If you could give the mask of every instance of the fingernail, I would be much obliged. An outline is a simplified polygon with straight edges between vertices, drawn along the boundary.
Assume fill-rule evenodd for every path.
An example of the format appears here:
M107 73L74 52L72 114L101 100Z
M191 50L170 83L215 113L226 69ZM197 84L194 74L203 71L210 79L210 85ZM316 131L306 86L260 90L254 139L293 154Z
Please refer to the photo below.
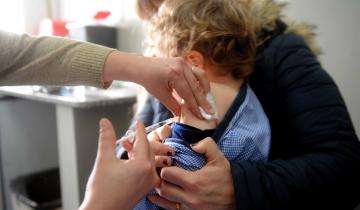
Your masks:
M168 151L167 154L167 156L173 156L175 152L171 151Z
M99 125L100 129L105 127L105 119L101 119L99 123Z
M208 104L206 108L207 112L210 114L214 114L214 111L211 105Z
M164 165L168 165L167 159L164 159L163 162Z

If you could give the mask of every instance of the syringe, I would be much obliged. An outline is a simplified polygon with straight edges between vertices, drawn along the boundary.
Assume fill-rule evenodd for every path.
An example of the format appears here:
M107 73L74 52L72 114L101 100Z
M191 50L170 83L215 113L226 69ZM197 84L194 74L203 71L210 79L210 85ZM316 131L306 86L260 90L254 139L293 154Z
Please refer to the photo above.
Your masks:
M178 117L174 117L151 125L146 127L145 129L145 133L148 134L160 127L161 127L165 125L170 125L175 122L178 121ZM117 143L118 144L124 141L128 141L129 143L133 143L135 139L136 134L134 130L128 130L125 135L118 140Z

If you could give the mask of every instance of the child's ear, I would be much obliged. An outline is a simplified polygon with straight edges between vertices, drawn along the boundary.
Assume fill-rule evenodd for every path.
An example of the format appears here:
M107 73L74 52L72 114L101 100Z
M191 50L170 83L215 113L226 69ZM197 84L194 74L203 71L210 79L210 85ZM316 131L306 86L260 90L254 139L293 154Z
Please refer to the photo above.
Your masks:
M200 52L193 50L189 52L188 52L186 56L185 57L187 62L190 64L203 69L205 65L204 61L204 57L203 56Z

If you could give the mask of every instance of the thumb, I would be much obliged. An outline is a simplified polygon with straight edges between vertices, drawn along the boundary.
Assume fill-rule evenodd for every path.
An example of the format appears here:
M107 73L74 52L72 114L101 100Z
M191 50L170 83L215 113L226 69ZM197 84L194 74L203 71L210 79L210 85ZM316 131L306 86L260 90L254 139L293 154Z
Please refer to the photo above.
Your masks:
M116 136L115 131L112 124L108 119L104 118L100 120L99 125L99 132L98 151L98 157L103 158L115 158L114 154L116 143L115 144L116 138Z
M191 145L192 149L196 152L205 155L207 162L209 162L215 159L221 152L218 147L218 146L212 138L208 137L198 142L197 144Z
M151 153L150 146L145 133L145 129L144 125L141 121L137 121L136 124L136 137L133 146L132 150L130 151L131 159L134 158L144 160L149 160L151 155L150 156Z

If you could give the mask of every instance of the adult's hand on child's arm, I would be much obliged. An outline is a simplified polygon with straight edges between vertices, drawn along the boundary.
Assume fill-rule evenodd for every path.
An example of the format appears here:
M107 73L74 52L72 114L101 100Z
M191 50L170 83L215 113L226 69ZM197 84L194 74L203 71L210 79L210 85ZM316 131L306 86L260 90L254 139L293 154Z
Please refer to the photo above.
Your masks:
M210 90L210 84L204 71L196 67L192 67L182 58L164 58L146 57L138 55L116 51L113 51L108 57L105 63L103 81L124 80L135 82L143 86L154 96L158 99L170 110L176 115L180 115L180 102L175 99L173 93L174 89L178 95L184 100L194 114L200 118L202 118L199 110L199 106L201 107L209 113L214 113L211 111L211 106L206 99L206 95Z
M159 183L159 178L156 172L154 158L145 134L143 123L137 123L136 130L136 139L134 143L131 147L127 147L129 155L129 160L118 160L114 154L116 137L114 129L110 121L103 118L100 122L100 130L98 151L94 167L88 181L84 200L80 208L82 210L103 210L132 209L138 201L150 191L155 185Z
M225 209L235 209L235 200L233 182L230 167L230 163L219 149L214 140L210 138L206 138L191 148L195 151L205 155L207 159L207 164L200 170L192 172L174 166L162 168L160 177L162 179L159 187L157 187L157 191L161 197L157 196L149 196L149 199L155 203L167 209L177 209L177 205L181 204L181 209L214 209L218 210Z
M169 109L176 115L180 115L180 102L175 99L173 93L174 89L178 95L184 100L194 114L200 118L202 117L199 111L199 106L210 112L211 108L210 104L206 101L206 95L210 90L209 82L205 73L203 70L193 67L186 63L183 58L149 58L146 71L143 72L144 75L142 85L153 95L157 98ZM144 74L149 71L148 75Z

